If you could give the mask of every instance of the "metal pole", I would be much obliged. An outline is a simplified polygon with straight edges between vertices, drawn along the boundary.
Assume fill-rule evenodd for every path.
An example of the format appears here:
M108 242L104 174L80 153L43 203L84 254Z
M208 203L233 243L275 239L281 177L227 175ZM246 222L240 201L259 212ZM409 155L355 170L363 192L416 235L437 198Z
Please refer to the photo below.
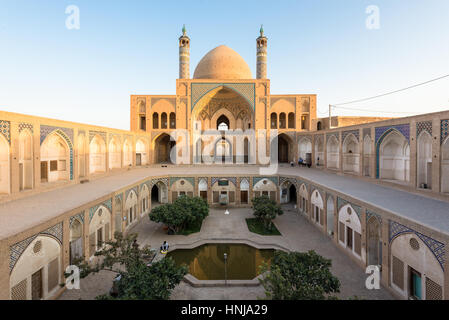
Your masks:
M225 286L227 286L227 255L228 254L224 253L224 257L225 271Z

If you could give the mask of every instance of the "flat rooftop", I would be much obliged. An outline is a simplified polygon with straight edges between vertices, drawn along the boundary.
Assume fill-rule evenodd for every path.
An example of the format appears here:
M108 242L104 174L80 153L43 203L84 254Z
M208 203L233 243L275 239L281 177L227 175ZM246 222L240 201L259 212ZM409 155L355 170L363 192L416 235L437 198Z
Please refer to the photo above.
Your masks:
M114 192L145 179L149 179L160 176L213 175L222 176L251 175L265 175L258 166L215 166L204 165L200 166L169 166L165 168L158 166L135 169L95 180L88 183L72 185L41 193L20 199L0 204L0 240L4 239L31 228ZM312 181L319 185L357 199L368 204L390 212L394 214L449 236L449 202L442 201L366 181L348 176L342 176L312 168L280 167L275 175L285 175L294 176Z

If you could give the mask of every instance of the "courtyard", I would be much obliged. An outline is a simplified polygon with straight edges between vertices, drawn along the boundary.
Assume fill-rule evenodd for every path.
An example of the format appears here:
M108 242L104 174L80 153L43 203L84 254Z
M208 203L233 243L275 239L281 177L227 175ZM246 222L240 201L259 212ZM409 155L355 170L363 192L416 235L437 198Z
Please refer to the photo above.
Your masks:
M250 243L265 247L276 246L291 251L302 251L315 250L318 254L332 260L332 272L341 282L341 287L338 296L341 300L355 298L371 300L388 299L393 299L392 295L382 287L378 290L369 290L364 287L367 276L359 266L353 261L334 242L303 216L299 214L291 204L283 205L284 214L276 218L274 222L282 236L263 236L249 232L245 222L246 218L252 217L252 208L228 208L230 214L224 215L226 208L211 208L209 215L204 221L200 232L186 236L178 235L167 235L162 225L151 221L145 217L128 232L133 233L138 233L138 244L143 245L149 245L153 248L157 248L166 240L173 249L178 245L187 246L205 242ZM170 299L180 300L185 299L212 299L216 300L239 299L256 299L265 297L263 286L243 287L236 286L194 287L183 281L175 288ZM109 292L114 274L106 270L99 273L90 275L86 278L81 280L81 290L65 290L59 298L61 300L93 299L97 296Z

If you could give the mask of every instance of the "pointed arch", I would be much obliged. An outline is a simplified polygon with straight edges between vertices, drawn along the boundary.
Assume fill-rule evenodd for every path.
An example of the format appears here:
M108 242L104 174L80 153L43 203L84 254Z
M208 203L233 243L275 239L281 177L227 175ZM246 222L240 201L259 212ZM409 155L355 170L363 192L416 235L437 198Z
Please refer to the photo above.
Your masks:
M19 137L19 190L32 189L33 187L33 137L32 133L30 129L26 128L21 131Z
M122 167L121 154L121 144L118 137L117 136L113 136L110 141L109 144L108 148L109 160L109 169L121 168Z
M377 178L384 179L402 181L409 181L410 151L409 143L405 136L396 129L390 128L380 137L376 147L378 169L377 170Z
M89 168L91 174L95 173L104 172L106 171L106 145L104 139L100 135L96 134L92 139L89 145Z
M136 165L138 166L143 165L147 165L148 163L148 142L142 138L139 138L136 143Z
M312 143L310 139L308 138L302 138L299 140L298 147L298 159L299 157L301 158L305 161L307 158L306 154L309 153L311 154L312 152Z
M327 152L327 168L334 169L339 169L339 143L337 139L334 135L331 135L327 141L327 148L326 146Z
M40 149L41 171L41 182L52 182L60 180L68 180L72 179L73 169L73 149L71 141L68 138L61 130L55 130L46 137L42 144Z
M357 257L360 259L363 259L362 246L362 230L361 223L356 211L352 207L350 204L345 204L338 212L339 232L339 243L353 253Z
M419 135L417 139L417 187L419 188L432 189L432 138L430 134L424 130Z
M367 253L368 265L382 265L382 244L381 227L381 223L377 217L373 215L369 219L367 223Z
M345 138L343 141L342 152L343 150L343 171L351 173L359 173L359 163L360 159L359 146L359 142L357 138L354 134L350 133Z
M312 214L312 220L314 221L321 226L324 226L324 204L323 199L320 192L316 189L312 192L311 196Z
M445 193L449 193L449 137L447 137L442 144L441 149L441 192Z
M363 175L366 176L370 176L371 168L371 149L372 143L371 139L369 135L365 135L363 142Z
M128 167L132 166L133 162L133 147L130 138L126 138L124 143L123 146L123 167Z
M89 224L89 256L93 256L97 250L99 250L104 247L105 242L109 241L111 238L111 212L107 207L102 204L96 209L91 218Z

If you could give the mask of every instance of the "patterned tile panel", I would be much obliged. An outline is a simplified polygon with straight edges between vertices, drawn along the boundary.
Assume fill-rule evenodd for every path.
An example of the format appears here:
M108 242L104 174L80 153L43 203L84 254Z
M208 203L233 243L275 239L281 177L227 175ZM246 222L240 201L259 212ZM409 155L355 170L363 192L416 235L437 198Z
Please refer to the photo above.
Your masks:
M34 129L32 124L24 123L19 123L19 132L20 134L23 130L28 129L32 132L30 133L34 133Z
M170 188L176 181L181 180L185 180L189 182L194 188L195 184L195 180L194 177L171 177L169 178L170 182Z
M350 134L353 134L359 142L360 138L359 140L359 130L351 130L349 131L343 131L342 134L342 141L344 141L346 137Z
M73 180L73 152L74 154L73 145L73 135L74 137L73 129L60 127L55 127L51 126L41 125L40 128L40 142L41 146L42 144L45 139L50 133L55 132L59 134L67 143L69 147L70 153L70 180Z
M162 182L168 189L168 178L158 178L156 179L152 179L151 182L151 187L152 187L159 182Z
M106 132L98 131L93 131L89 130L89 143L91 142L95 135L98 135L102 137L104 142L106 143L107 139L106 138Z
M361 207L351 203L350 202L339 197L337 197L337 211L338 211L344 206L348 204L355 210L360 220L361 218Z
M218 181L224 179L231 181L234 185L235 186L237 186L237 178L235 177L212 177L211 180L211 186L212 186Z
M113 198L109 199L100 204L95 205L95 206L90 208L89 211L89 222L91 221L95 213L99 207L103 205L104 207L108 208L111 213L112 211L112 199Z
M441 123L441 138L440 143L443 144L445 140L449 135L449 120L442 120Z
M133 187L125 191L125 199L128 199L128 196L131 191L134 191L137 197L138 195L139 197L139 190L137 186L136 186L134 187Z
M279 177L279 185L281 186L284 182L288 181L289 182L297 187L297 182L295 178L285 177Z
M371 217L376 217L380 223L381 225L382 223L382 219L381 215L369 210L366 210L366 221L368 222Z
M71 217L70 218L69 225L71 226L74 220L77 219L81 221L83 224L84 222L84 211L81 212Z
M326 134L326 140L329 140L330 138L330 137L334 136L338 142L339 140L339 133L337 132L330 132Z
M0 127L1 133L5 138L8 142L9 144L11 143L10 126L10 121L2 120L0 120Z
M371 128L363 128L363 137L367 136L367 134L370 138L371 136Z
M416 137L418 137L421 132L425 131L428 132L432 137L432 121L425 121L421 122L417 122L416 127L417 132L416 133Z
M195 106L202 97L210 91L219 87L222 86L232 89L244 97L251 106L253 111L255 110L255 87L254 83L191 83L191 110L193 110Z
M444 272L445 254L445 244L434 239L416 231L410 228L396 222L389 220L389 240L390 244L397 237L403 234L408 233L412 233L419 237L428 247L432 252L435 256Z
M117 201L121 201L119 202L123 203L123 193L119 193L121 194L117 194L115 197L115 201L117 204Z
M401 125L388 126L380 127L376 127L375 130L375 138L376 144L378 143L380 138L385 134L395 129L401 133L409 142L410 138L410 125L408 124L403 124Z
M277 186L279 182L278 181L278 177L270 176L272 177L253 177L253 187L260 181L264 179L270 180L271 181Z
M26 249L31 242L40 235L48 235L53 237L59 241L62 245L63 231L63 226L62 222L58 224L51 227L46 230L32 236L15 244L10 247L10 259L9 266L11 273L14 267L21 255Z

